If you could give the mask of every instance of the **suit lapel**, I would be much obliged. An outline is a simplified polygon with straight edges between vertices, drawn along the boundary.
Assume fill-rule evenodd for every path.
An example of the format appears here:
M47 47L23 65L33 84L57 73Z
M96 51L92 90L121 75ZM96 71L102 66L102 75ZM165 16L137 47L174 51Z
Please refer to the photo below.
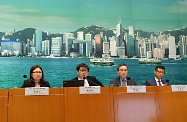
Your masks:
M117 80L117 86L121 86L120 77L118 77Z
M167 83L163 80L161 80L162 84L166 84Z
M152 80L154 81L153 84L155 86L157 86L156 80L154 79Z

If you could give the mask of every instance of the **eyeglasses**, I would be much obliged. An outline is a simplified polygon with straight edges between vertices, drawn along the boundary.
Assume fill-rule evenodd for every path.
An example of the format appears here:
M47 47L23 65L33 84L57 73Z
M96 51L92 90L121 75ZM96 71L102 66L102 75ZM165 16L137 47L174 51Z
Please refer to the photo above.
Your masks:
M40 74L43 72L40 71L36 71L32 73L38 74L36 73Z
M78 70L81 72L88 72L88 70Z
M118 71L124 72L122 71L126 72L129 70L126 69L121 69Z
M164 74L166 72L158 71L156 69L156 72L160 73L161 75L161 73Z

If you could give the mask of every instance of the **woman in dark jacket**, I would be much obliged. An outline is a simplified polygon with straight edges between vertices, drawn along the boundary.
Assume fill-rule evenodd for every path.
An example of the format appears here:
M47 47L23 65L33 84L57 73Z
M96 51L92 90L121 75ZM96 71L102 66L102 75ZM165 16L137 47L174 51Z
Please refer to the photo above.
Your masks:
M23 86L22 84L21 88L30 87L50 87L49 82L45 81L44 78L44 74L42 69L39 65L35 65L31 67L30 72L30 78L24 81Z

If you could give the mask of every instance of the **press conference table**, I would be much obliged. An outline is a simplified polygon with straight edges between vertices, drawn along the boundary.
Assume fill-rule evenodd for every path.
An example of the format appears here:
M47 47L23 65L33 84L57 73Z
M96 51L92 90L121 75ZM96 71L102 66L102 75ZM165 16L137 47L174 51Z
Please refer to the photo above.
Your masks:
M127 93L126 87L101 87L101 94L79 94L79 88L49 88L49 96L24 96L25 91L24 89L20 89L0 90L0 107L3 108L0 112L0 121L3 122L54 122L106 122L165 122L185 122L187 119L186 115L187 111L187 92L172 92L170 86L165 86L161 87L146 87L146 93Z
M126 91L126 87L114 87L113 91L114 95L114 100L115 122L157 122L157 104L156 99L157 95L155 91L156 91L156 87L147 87L147 89L146 93L127 93Z
M79 88L50 88L49 95L50 96L25 96L24 93L24 89L11 89L9 95L9 101L8 118L8 122L113 122L113 102L111 93L112 88L107 88L107 87L101 89L101 94L99 94L83 95L79 94Z
M186 122L187 120L187 92L171 92L171 87L158 87L158 98L157 96L158 102L157 107L158 111L157 115L159 122Z
M64 122L114 122L114 117L113 110L114 112L113 105L113 101L112 88L106 87L105 88L101 88L101 94L79 94L79 89L77 88L64 88L64 93L65 119L66 121Z
M63 89L50 89L50 94L47 96L25 96L25 89L13 89L9 90L9 98L8 117L8 122L63 122L64 120L64 104Z
M0 90L0 122L7 122L7 109L8 105L7 107L8 103L8 90Z

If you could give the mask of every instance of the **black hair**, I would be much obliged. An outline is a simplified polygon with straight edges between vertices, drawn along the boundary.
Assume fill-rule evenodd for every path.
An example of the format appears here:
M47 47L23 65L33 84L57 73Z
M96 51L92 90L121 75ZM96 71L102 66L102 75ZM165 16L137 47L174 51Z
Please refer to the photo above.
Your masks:
M81 66L82 67L83 67L87 69L89 73L89 68L87 64L83 63L79 64L76 68L77 71L79 71Z
M159 65L155 67L155 71L157 71L158 68L163 69L165 72L165 67L163 66Z
M122 66L126 66L128 70L128 66L127 65L123 63L124 64L119 64L117 68L117 71L119 71L119 68Z

